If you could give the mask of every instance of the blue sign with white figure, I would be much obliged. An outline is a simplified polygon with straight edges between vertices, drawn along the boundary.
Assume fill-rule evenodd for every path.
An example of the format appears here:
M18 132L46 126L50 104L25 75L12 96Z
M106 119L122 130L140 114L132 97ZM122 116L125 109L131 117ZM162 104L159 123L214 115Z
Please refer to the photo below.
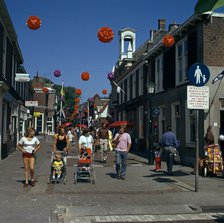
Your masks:
M191 83L197 86L204 86L208 81L210 77L210 72L207 66L201 63L194 63L189 69L188 73L188 77Z

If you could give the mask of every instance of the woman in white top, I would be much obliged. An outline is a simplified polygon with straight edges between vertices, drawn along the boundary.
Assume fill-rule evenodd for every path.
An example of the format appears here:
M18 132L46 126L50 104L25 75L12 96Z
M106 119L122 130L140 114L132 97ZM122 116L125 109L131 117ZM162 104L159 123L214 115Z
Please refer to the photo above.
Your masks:
M34 136L35 132L35 129L31 127L29 127L26 132L25 136L21 138L17 146L18 149L22 152L22 156L24 164L24 168L25 182L24 187L28 187L28 183L29 171L30 169L30 174L31 180L30 185L33 186L35 185L34 178L34 171L35 157L34 159L35 154L40 148L40 143L38 139Z
M81 155L82 148L90 148L92 151L93 147L94 140L92 136L91 134L90 136L90 129L84 129L83 132L84 133L80 136L79 141L79 151Z

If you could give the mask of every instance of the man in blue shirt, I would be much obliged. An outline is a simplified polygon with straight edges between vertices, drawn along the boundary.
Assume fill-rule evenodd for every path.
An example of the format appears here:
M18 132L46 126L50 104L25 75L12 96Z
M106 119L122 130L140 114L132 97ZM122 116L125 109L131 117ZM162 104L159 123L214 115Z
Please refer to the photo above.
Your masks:
M170 125L167 128L167 132L164 133L162 137L161 142L160 142L163 147L166 160L167 165L167 169L168 175L173 175L172 170L173 164L174 154L178 145L177 141L176 136L171 130L172 130Z

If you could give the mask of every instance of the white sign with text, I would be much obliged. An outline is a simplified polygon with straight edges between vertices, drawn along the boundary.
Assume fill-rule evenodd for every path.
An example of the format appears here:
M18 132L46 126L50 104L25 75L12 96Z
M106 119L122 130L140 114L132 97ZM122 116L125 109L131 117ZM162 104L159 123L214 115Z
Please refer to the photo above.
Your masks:
M207 86L198 87L189 85L188 87L187 85L187 108L190 109L195 109L208 110L209 108L209 87Z

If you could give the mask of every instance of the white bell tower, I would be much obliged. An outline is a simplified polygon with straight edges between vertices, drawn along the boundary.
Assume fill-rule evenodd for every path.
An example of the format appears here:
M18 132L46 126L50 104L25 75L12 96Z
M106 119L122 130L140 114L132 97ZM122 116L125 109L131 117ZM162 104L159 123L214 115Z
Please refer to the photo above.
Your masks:
M136 34L135 30L134 30L130 28L125 28L119 31L120 41L120 51L119 60L121 61L127 59L132 59L133 57L133 53L135 52L136 48Z

